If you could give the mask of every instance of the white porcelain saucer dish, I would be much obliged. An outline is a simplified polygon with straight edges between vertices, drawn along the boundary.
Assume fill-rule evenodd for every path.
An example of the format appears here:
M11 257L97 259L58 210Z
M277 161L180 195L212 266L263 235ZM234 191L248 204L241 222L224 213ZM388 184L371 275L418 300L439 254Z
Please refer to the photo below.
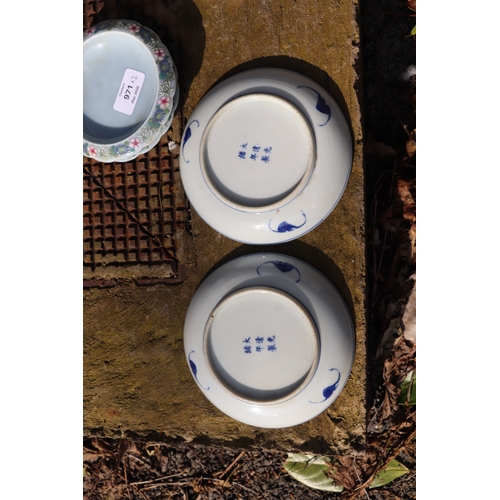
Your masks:
M244 72L227 79L207 93L197 106L189 119L182 138L180 163L181 177L187 195L197 212L213 229L234 240L251 244L271 244L282 243L299 237L313 229L327 217L341 198L350 174L352 162L352 140L347 123L338 105L325 89L306 76L285 69L263 68Z
M263 428L282 428L300 424L315 417L333 403L347 382L354 358L355 335L351 317L340 294L328 279L312 266L296 258L274 253L256 253L237 258L219 267L203 281L193 297L186 315L184 330L185 354L193 376L203 394L220 410L240 422Z
M158 133L173 115L175 94L177 89L177 78L174 64L168 51L154 32L136 22L127 20L112 20L100 23L84 33L83 52L83 154L103 162L120 161L127 161L135 157L158 138Z

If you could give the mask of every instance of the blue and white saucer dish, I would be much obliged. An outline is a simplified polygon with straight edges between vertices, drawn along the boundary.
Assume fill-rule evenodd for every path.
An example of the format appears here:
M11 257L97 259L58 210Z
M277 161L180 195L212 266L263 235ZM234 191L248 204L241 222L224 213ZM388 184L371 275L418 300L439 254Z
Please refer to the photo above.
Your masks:
M332 404L345 386L351 371L355 349L355 332L349 312L340 294L330 281L316 269L299 259L276 253L256 253L237 258L219 267L204 280L194 295L187 312L184 328L185 355L192 374L202 393L220 410L240 422L262 428L284 428L300 424L314 418Z
M285 69L263 68L243 72L224 81L208 92L195 109L188 121L182 137L180 164L181 177L187 196L200 217L218 232L237 241L250 244L272 244L281 243L300 237L320 224L336 206L344 191L351 172L352 158L352 140L346 120L338 105L325 89L306 76Z

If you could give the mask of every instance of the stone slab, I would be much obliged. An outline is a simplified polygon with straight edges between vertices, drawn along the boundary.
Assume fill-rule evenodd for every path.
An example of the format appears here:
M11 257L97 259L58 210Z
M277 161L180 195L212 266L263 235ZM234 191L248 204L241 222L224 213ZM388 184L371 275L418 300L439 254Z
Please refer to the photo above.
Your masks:
M346 0L327 1L323 0L292 1L288 0L202 0L166 3L159 0L147 3L151 10L147 14L170 29L173 37L169 46L180 73L182 114L188 117L204 94L219 81L244 69L266 66L276 66L301 72L325 87L339 103L349 123L353 137L354 157L352 172L343 198L322 224L300 239L280 245L260 247L239 244L215 232L192 211L192 232L176 235L181 242L178 256L187 269L186 281L177 285L138 286L133 280L107 289L92 288L84 291L84 433L114 437L128 435L240 446L259 446L277 449L343 453L362 450L365 442L366 394L365 306L364 180L362 166L362 134L359 103L356 91L359 35L356 21L357 3ZM352 374L343 392L329 409L309 422L287 429L261 429L242 424L224 415L201 394L190 373L183 351L183 323L188 305L202 279L216 267L237 256L256 251L270 251L289 254L312 264L334 283L348 304L356 329L356 355ZM183 129L179 113L174 120L172 135L179 140Z

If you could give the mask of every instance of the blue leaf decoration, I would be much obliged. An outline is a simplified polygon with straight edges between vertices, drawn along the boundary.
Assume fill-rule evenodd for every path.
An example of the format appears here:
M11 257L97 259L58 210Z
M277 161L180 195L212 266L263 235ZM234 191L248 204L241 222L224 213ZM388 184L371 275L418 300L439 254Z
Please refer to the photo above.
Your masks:
M189 364L192 371L194 377L198 383L203 389L208 390L209 390L209 387L204 387L199 381L197 377L197 368L195 363L191 360L191 355L196 352L194 350L189 353L188 358Z
M289 272L293 270L296 267L288 263L280 261L272 261L272 262L276 268L280 270L282 272Z
M257 274L261 275L259 269L263 266L267 264L272 264L280 271L284 273L287 273L292 271L293 270L297 271L298 275L298 279L294 282L297 283L300 281L300 272L298 268L286 262L280 261L268 261L258 266L257 270Z
M270 220L268 224L268 228L272 231L277 233L281 233L290 232L303 226L307 221L306 215L302 210L301 212L304 218L304 222L302 224L298 225L293 225L285 221L281 222L276 229L271 228L271 225L272 219Z
M328 117L325 123L319 125L319 126L323 126L327 124L329 121L331 117L331 110L325 100L317 91L310 87L306 86L299 86L296 88L306 88L316 93L318 97L318 100L316 105L316 109L320 112L327 115Z
M185 145L192 135L191 126L195 121L197 125L198 128L200 125L198 121L199 120L193 120L187 127L185 132L183 141L182 146L182 154L185 162L187 163L191 162L185 158L184 153L184 149Z
M317 403L322 403L329 399L337 388L340 381L341 375L339 370L335 368L332 368L328 370L331 371L337 371L338 375L338 377L334 384L333 384L329 386L324 389L322 394L323 394L324 399L320 401L309 401L310 403L319 404Z

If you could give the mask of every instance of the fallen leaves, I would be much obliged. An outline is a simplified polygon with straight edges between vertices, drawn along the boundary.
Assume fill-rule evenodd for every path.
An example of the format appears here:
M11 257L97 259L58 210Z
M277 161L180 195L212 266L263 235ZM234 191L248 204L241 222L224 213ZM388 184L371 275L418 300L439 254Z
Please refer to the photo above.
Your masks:
M409 469L399 462L394 459L388 463L386 467L381 470L375 477L373 481L369 487L371 489L380 487L385 485L391 482L399 477L408 473Z
M343 486L336 485L331 477L329 477L324 473L329 471L332 466L331 461L328 457L290 453L283 465L285 469L293 478L311 488L323 491L336 492L342 492Z
M395 343L393 351L389 357L385 360L383 370L383 376L385 391L381 414L382 420L386 419L393 414L397 406L397 402L401 392L400 385L402 381L401 376L402 373L406 374L406 370L415 368L415 354L416 348L414 344L405 340L404 337L399 337Z

